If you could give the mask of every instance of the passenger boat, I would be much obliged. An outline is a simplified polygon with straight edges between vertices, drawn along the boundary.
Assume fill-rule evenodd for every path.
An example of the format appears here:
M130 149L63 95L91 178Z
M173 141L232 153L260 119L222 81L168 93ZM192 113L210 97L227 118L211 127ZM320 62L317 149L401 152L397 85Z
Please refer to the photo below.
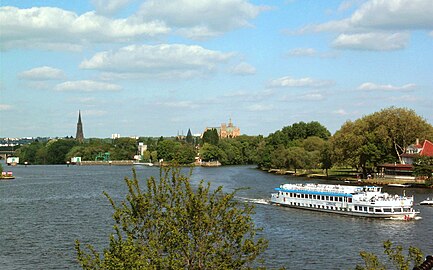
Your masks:
M413 209L414 198L406 196L392 195L382 192L382 187L372 186L349 186L337 185L315 184L310 183L308 184L284 184L274 190L278 192L272 194L270 202L277 205L341 214L355 216L381 218L392 218L408 220L416 217L420 213Z
M427 199L420 202L419 204L422 205L428 205L433 206L433 200L429 198L427 198Z

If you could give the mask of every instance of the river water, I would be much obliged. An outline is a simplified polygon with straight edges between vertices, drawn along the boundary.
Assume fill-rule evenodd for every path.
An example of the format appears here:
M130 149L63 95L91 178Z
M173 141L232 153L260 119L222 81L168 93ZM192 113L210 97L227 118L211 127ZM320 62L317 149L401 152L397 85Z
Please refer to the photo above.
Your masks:
M105 191L115 200L120 201L125 197L126 189L123 178L132 176L131 166L65 166L29 166L3 167L13 172L17 179L10 181L0 181L0 269L79 269L74 248L74 240L78 239L83 243L92 243L99 251L108 245L108 235L112 232L111 205L101 192ZM249 201L255 204L254 220L257 226L264 228L262 235L269 240L269 246L264 255L266 267L277 268L283 266L287 269L352 269L362 261L358 252L365 250L379 254L383 253L382 242L388 239L404 246L406 251L409 245L418 246L424 253L433 254L433 207L425 206L416 206L421 212L422 219L414 221L381 220L351 217L275 206L265 204L274 188L283 183L304 181L321 183L325 181L269 174L247 166L212 168L194 168L192 183L196 186L200 180L210 181L213 187L223 185L226 192L242 187L249 187L238 192L239 199ZM433 191L425 189L406 189L406 195L414 195L417 203L428 197L433 197ZM149 167L137 167L137 173L140 179L159 175L159 168ZM388 193L402 194L403 190L399 188L385 188Z

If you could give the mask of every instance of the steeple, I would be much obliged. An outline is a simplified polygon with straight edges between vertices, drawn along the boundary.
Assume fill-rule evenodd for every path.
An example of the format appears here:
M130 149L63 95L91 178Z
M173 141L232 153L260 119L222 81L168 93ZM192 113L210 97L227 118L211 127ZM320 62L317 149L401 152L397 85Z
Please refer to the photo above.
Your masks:
M83 143L84 139L82 123L81 118L81 113L79 110L78 122L77 124L76 139L78 142Z

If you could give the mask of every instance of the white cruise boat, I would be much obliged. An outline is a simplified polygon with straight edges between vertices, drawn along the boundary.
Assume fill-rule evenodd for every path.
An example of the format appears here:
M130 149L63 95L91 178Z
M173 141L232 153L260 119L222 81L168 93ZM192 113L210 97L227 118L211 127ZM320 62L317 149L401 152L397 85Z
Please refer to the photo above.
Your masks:
M270 202L279 205L298 208L356 216L382 218L392 218L408 220L416 217L420 213L413 209L414 198L406 196L392 195L382 192L381 187L373 186L347 186L337 185L315 184L284 184L279 187L274 189L278 192L272 194Z

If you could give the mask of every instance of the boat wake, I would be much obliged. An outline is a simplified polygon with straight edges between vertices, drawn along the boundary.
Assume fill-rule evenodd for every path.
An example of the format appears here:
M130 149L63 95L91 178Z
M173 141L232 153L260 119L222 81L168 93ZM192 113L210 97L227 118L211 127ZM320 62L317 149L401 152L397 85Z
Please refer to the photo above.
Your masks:
M241 197L235 197L238 199L244 202L246 202L256 204L268 205L270 204L269 200L263 199L256 199Z

